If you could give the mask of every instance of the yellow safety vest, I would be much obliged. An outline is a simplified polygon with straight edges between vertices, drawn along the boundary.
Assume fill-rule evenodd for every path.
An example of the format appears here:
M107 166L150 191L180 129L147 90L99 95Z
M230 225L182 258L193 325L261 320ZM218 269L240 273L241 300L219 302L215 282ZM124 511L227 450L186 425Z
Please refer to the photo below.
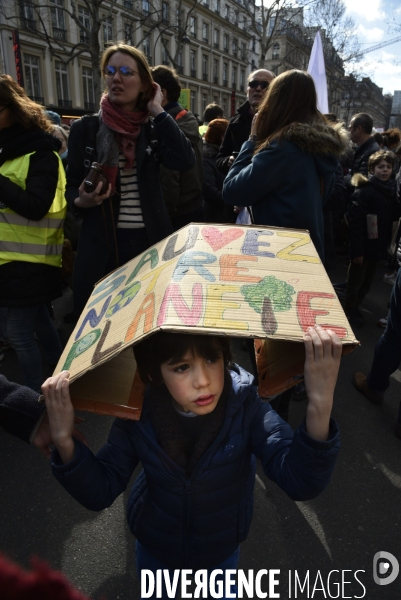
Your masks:
M62 163L58 153L54 152L58 158L59 165L57 186L54 199L48 213L40 220L36 221L25 218L7 207L0 209L0 265L12 261L20 261L38 263L61 267L62 251L64 238L63 225L67 206L65 198L66 177ZM0 173L25 190L30 163L30 158L33 152L4 162L0 169Z

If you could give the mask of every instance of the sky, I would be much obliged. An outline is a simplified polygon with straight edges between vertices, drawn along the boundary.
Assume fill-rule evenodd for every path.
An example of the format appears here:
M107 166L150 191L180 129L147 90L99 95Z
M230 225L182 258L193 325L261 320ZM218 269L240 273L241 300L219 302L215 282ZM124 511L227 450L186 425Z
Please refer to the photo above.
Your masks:
M401 36L401 4L399 0L345 0L347 8L347 15L353 18L357 27L361 49L365 49ZM378 86L383 88L383 93L389 93L393 94L395 90L401 90L401 40L396 43L366 54L359 62L359 66L365 75L370 77Z

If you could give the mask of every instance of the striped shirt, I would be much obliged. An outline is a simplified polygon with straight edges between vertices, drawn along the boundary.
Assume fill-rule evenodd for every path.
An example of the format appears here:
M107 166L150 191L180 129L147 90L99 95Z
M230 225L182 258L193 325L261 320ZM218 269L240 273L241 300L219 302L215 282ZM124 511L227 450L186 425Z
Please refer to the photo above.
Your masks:
M117 226L119 228L144 228L145 226L143 219L137 179L137 171L135 163L132 169L125 169L126 159L123 153L119 153L119 165L121 189L120 211Z

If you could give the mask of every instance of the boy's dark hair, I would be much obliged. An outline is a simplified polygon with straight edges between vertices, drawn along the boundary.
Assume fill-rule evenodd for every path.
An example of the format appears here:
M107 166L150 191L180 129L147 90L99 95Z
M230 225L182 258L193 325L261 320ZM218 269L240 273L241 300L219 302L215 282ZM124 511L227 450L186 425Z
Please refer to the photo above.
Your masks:
M165 66L160 65L151 69L151 73L154 81L159 84L161 88L166 90L167 96L169 102L174 102L178 101L181 91L181 86L179 77L175 69Z
M383 160L390 164L394 167L395 161L395 156L393 152L384 150L380 150L370 155L368 164L369 172L372 172L375 167Z
M357 114L353 116L351 120L352 122L353 127L356 128L360 126L366 134L370 134L372 133L373 125L373 120L371 116L367 113L357 113Z
M222 107L215 103L210 103L212 104L207 105L204 112L203 117L204 122L208 123L212 121L213 120L221 118L224 116L224 112L222 108Z
M217 359L222 353L225 367L232 361L229 337L210 335L199 335L175 333L160 331L155 334L147 338L135 345L133 349L137 364L138 371L142 381L146 384L151 382L157 385L161 385L163 381L160 368L162 363L168 362L172 364L179 362L188 351L206 359Z

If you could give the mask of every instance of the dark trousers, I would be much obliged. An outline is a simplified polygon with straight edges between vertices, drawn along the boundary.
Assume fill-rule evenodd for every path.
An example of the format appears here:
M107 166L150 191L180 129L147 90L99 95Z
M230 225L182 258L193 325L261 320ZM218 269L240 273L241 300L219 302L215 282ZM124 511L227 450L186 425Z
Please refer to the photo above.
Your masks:
M351 261L348 271L346 292L345 305L346 310L350 311L355 310L370 290L372 282L375 276L377 265L377 260L364 259L363 263L360 267Z
M376 345L373 361L370 371L367 378L367 382L370 389L382 393L390 386L390 376L399 367L401 360L401 269L399 269L397 276L391 295L387 326L382 336ZM401 425L401 401L400 403L398 421Z

